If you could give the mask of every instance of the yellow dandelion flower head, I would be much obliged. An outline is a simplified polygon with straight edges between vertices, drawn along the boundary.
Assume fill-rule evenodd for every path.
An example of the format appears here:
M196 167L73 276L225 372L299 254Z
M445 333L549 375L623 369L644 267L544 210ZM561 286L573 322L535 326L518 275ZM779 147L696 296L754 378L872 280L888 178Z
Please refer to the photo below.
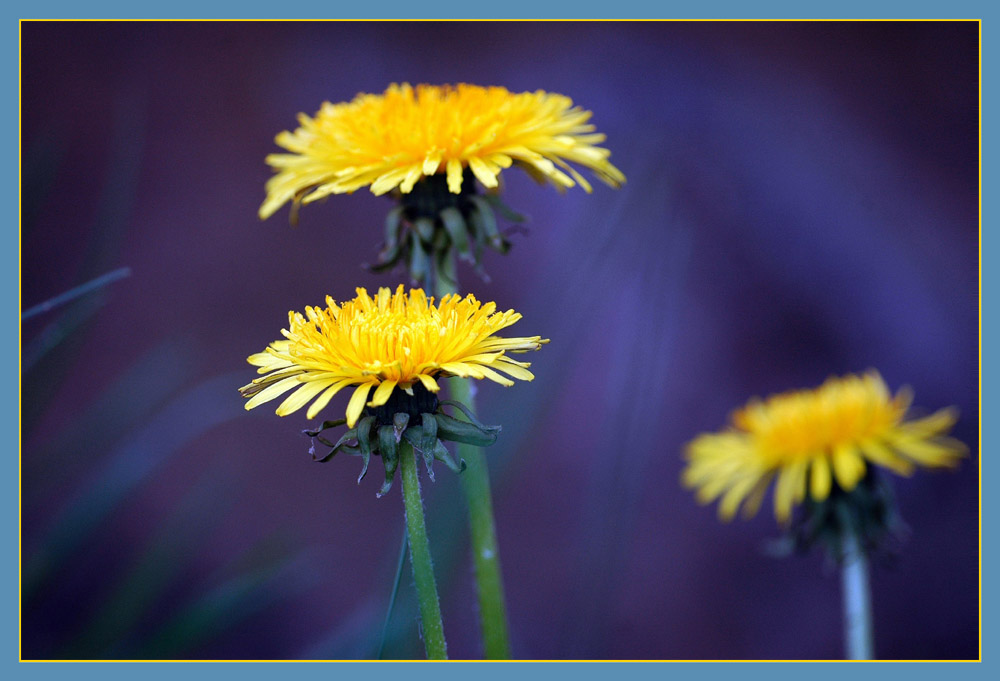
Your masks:
M349 193L368 185L376 196L397 189L406 195L422 177L445 172L450 192L460 193L466 167L487 188L497 187L500 171L517 163L538 180L546 180L562 188L578 184L589 192L592 187L569 163L587 167L611 187L625 182L624 175L607 160L611 152L596 145L606 140L589 121L592 113L574 105L569 97L544 91L513 93L501 87L417 85L392 84L383 94L358 94L352 102L335 104L325 102L315 117L299 114L300 128L278 134L275 143L292 153L268 155L267 161L278 173L266 184L267 196L258 213L264 220L289 200L308 203L331 194Z
M834 484L847 493L853 490L865 475L870 463L907 476L917 467L953 467L967 451L964 444L945 435L957 420L957 410L951 407L921 418L905 419L913 396L905 387L892 396L881 376L874 369L864 374L830 378L817 389L784 393L762 400L754 399L733 413L731 426L721 433L701 434L686 446L687 465L681 477L685 486L697 489L698 500L705 504L721 497L718 514L728 521L742 504L745 517L755 515L770 484L775 478L774 509L778 521L788 522L793 506L809 496L818 503L828 497Z
M529 381L535 377L528 369L531 363L516 361L507 354L536 350L549 340L533 337L506 338L494 335L522 318L516 311L497 312L495 302L481 303L473 296L445 295L438 305L419 288L406 292L401 284L394 293L387 288L380 288L373 299L364 288L357 288L357 298L339 305L327 295L325 307L306 307L305 314L289 312L289 327L281 331L285 339L272 342L266 350L247 359L263 375L239 390L249 400L245 405L247 410L294 390L275 410L280 417L291 414L312 401L306 416L311 419L343 388L355 386L346 414L348 426L352 429L366 406L377 407L386 404L395 388L410 393L417 382L431 392L439 392L438 378L444 376L487 378L506 386L514 385L511 378Z

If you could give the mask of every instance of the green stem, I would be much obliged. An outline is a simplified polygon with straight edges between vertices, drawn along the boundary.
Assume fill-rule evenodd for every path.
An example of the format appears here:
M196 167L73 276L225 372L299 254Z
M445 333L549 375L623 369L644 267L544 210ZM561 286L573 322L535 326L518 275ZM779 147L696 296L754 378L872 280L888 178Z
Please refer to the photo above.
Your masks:
M486 459L481 449L470 445L457 444L457 455L466 462L467 468L460 477L468 508L471 542L477 583L480 618L484 643L484 651L486 659L510 659L510 650L508 629L489 475ZM470 379L451 378L450 383L451 397L475 411ZM439 298L454 292L446 278L436 274L436 293ZM451 273L455 271L452 263Z
M868 572L868 560L854 532L846 531L843 538L842 577L842 590L844 614L844 632L846 653L849 660L869 660L874 658L871 594Z
M399 446L399 457L402 482L402 488L410 550L410 560L413 570L421 618L423 638L428 659L447 659L446 645L438 597L426 529L415 455L412 447L407 441L400 441Z
M466 461L467 468L460 476L468 507L471 540L477 584L480 616L486 659L510 659L510 651L507 621L498 546L494 520L492 498L487 461L482 449L471 445L457 444L457 455ZM469 379L451 379L451 396L474 410Z

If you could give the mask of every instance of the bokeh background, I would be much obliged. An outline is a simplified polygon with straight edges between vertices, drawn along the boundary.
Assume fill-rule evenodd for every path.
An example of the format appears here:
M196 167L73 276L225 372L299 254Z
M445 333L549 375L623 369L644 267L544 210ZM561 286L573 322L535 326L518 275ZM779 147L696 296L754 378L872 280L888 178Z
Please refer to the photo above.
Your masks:
M311 462L301 413L280 420L267 407L246 413L236 389L254 375L244 358L277 337L289 310L401 281L402 273L371 274L389 201L364 191L305 207L295 229L284 211L263 224L257 218L275 133L296 126L295 115L397 82L466 82L562 92L590 111L628 184L558 193L513 170L503 173L505 201L531 218L508 257L487 254L488 283L461 271L463 288L524 314L515 330L553 339L533 360L537 380L511 388L483 385L477 400L481 418L505 429L489 456L515 655L533 659L835 658L841 655L839 574L819 554L776 559L765 548L779 534L769 507L753 520L723 524L679 485L682 445L701 431L716 430L747 397L820 384L828 375L878 368L893 389L908 383L925 411L957 404L963 415L954 433L971 447L960 470L892 480L910 534L897 555L873 566L876 653L885 658L977 658L978 654L978 23L89 23L27 22L22 24L22 197L21 272L23 310L119 267L132 275L22 324L22 658L369 658L379 647L403 532L398 491L376 500L377 474L357 486L358 459ZM457 482L444 468L424 491L451 655L480 656L464 508ZM408 566L386 637L385 657L421 657Z

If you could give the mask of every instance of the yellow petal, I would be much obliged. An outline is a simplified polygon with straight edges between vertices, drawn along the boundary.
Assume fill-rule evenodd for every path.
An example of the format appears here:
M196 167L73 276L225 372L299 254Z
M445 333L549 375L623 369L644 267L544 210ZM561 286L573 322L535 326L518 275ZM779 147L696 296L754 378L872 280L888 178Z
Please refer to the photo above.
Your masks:
M899 426L900 431L911 437L927 438L945 433L956 423L958 416L958 410L954 408L944 408L929 416L904 423Z
M487 165L479 157L471 157L469 160L469 166L476 178L487 188L494 188L498 186L497 175L491 172Z
M462 165L460 161L456 159L450 159L447 163L446 167L447 171L447 182L450 193L460 194L463 178L462 177Z
M411 169L409 168L394 168L377 178L371 185L370 191L377 196L387 193L399 185L407 176Z
M793 504L796 498L801 498L804 492L806 467L809 462L802 460L790 464L783 468L778 476L778 480L775 491L775 513L778 520L783 523L787 522L790 517Z
M509 387L514 385L515 382L505 377L488 367L484 366L477 366L475 367L484 377L503 385Z
M811 473L811 497L816 501L824 501L829 495L832 480L830 464L828 460L825 456L817 456L812 460Z
M397 384L397 380L384 380L379 385L372 396L372 400L367 405L371 407L377 407L385 404L388 400L394 388Z
M400 191L405 194L410 193L417 181L423 176L423 172L421 166L413 166L408 172L406 176L400 185Z
M306 415L308 419L313 419L329 402L335 394L345 387L355 383L355 379L344 379L332 385L315 400L308 410Z
M373 385L372 383L365 383L358 386L352 396L349 402L346 413L347 423L348 428L354 428L364 409L367 397Z
M286 359L277 357L269 352L266 351L249 356L246 360L252 365L262 367L264 371L270 370L274 368L279 368L293 365L290 361Z
M442 151L435 149L428 153L423 163L422 168L424 175L434 175L438 170L442 156Z
M440 391L440 387L435 379L430 375L421 373L417 375L417 377L427 390L436 393Z
M265 388L252 397L245 405L245 409L249 410L263 403L271 400L290 390L301 383L297 374L293 376L283 379Z
M534 374L513 361L504 361L505 357L492 365L497 370L508 374L514 378L526 381L532 381L534 378Z
M832 455L833 470L838 483L842 489L850 493L864 475L866 468L864 461L854 446L842 444L835 447Z
M735 482L723 496L720 502L718 511L721 518L726 521L731 520L738 509L740 504L753 489L755 485L759 482L759 479L752 476L747 475Z
M951 438L940 438L935 441L907 438L897 438L893 442L898 451L920 464L929 467L950 467L956 465L958 461L965 453L966 449L964 444Z
M775 515L779 522L784 523L788 521L791 512L793 495L791 485L790 487L791 473L789 469L783 469L779 475L774 494L774 505Z
M251 356L250 361L261 368L262 375L240 389L244 397L251 398L248 408L292 390L276 411L283 416L309 405L307 417L315 417L338 391L347 386L368 386L356 389L349 411L354 422L365 407L356 401L370 396L373 407L385 404L397 387L411 388L419 381L428 391L439 392L438 376L451 374L489 379L512 386L512 377L523 380L532 378L528 363L507 359L505 352L540 347L539 341L526 348L524 338L505 340L492 334L519 317L514 311L498 312L495 302L480 303L474 296L445 295L438 305L420 289L408 291L401 285L394 290L382 286L372 296L363 288L356 289L356 298L339 305L328 295L325 307L307 305L303 312L289 312L288 327L280 331L285 338L271 344L265 351ZM490 339L497 343L485 347Z
M276 410L276 414L280 416L286 416L296 411L305 405L305 404L330 384L325 381L313 381L303 384L300 388L287 397Z
M873 439L864 441L859 445L863 453L871 462L889 469L901 475L906 476L912 475L914 468L913 464L903 457L898 455L891 450L879 441Z
M774 475L770 474L760 480L749 494L746 501L743 506L742 516L747 519L755 516L761 506L768 487Z

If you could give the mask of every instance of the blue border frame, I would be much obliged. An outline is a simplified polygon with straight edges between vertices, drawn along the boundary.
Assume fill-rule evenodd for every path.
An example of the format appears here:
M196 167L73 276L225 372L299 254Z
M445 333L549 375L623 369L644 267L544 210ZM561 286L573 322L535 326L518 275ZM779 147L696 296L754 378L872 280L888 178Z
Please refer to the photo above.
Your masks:
M332 3L327 0L301 0L289 6L255 0L236 2L229 0L179 0L141 5L120 0L96 0L84 6L68 0L49 0L43 3L22 2L16 10L8 13L17 18L50 19L98 18L149 19L412 19L682 19L968 19L984 18L991 13L985 0L956 0L949 2L922 0L844 0L834 3L804 3L799 0L760 0L751 4L734 0L704 0L696 6L692 3L665 8L646 0L621 0L613 4L588 0L572 2L563 0L541 4L532 0L507 0L502 3L471 3L466 0L439 0L432 5L396 0L384 0L378 4Z
M508 0L500 5L447 0L428 7L398 0L385 0L377 5L342 4L304 0L279 8L293 13L279 16L274 3L245 0L239 3L185 0L143 6L118 0L99 0L86 5L60 0L43 3L14 2L12 9L4 10L11 64L4 71L4 83L13 91L19 84L19 20L110 18L148 19L319 19L444 19L542 19L565 18L590 19L981 19L982 70L981 110L994 111L995 76L991 37L992 20L1000 15L982 0L939 2L904 2L900 0L845 0L825 6L787 0L765 0L750 4L731 0L706 0L696 7L692 3L667 9L645 0L620 0L615 3L550 2L543 7L533 0ZM17 678L120 677L172 678L178 675L206 677L237 673L243 678L272 678L276 675L327 679L333 674L356 678L459 678L472 674L485 681L515 675L545 676L566 673L597 679L614 673L633 679L661 679L675 674L685 678L715 678L734 674L765 677L825 679L848 674L874 678L890 672L905 672L909 678L937 678L941 675L982 676L991 657L989 617L984 620L981 637L986 663L871 663L847 667L837 663L560 663L557 671L544 662L499 664L481 663L343 663L333 668L314 663L238 663L19 663L19 593L8 587L0 601L6 614L1 632L7 654L1 667ZM1 537L11 546L18 541L17 507L19 479L10 475ZM15 262L6 271L20 311L19 235L10 229L2 258ZM992 521L997 513L989 502L983 504L982 566L993 565ZM15 433L20 394L4 391L1 417ZM19 205L19 169L11 163L7 185L12 196L11 206ZM998 287L989 269L981 279L980 300L992 300L988 293ZM981 329L989 339L993 319L991 305L981 306ZM988 156L994 145L989 126L982 126L981 158ZM982 163L982 193L989 197L993 176L989 163ZM19 118L19 103L13 96L3 115L11 125ZM10 559L4 570L7 585L17 582L18 566ZM991 584L983 582L982 605L984 610L993 602ZM988 258L993 242L988 232L981 240L981 257ZM6 135L7 158L12 159L19 141ZM992 364L981 361L981 385L990 379ZM981 204L981 223L990 224L990 206ZM0 294L4 309L14 295ZM905 670L883 668L885 664L908 666ZM987 451L994 437L986 437ZM983 412L982 387L980 424Z

